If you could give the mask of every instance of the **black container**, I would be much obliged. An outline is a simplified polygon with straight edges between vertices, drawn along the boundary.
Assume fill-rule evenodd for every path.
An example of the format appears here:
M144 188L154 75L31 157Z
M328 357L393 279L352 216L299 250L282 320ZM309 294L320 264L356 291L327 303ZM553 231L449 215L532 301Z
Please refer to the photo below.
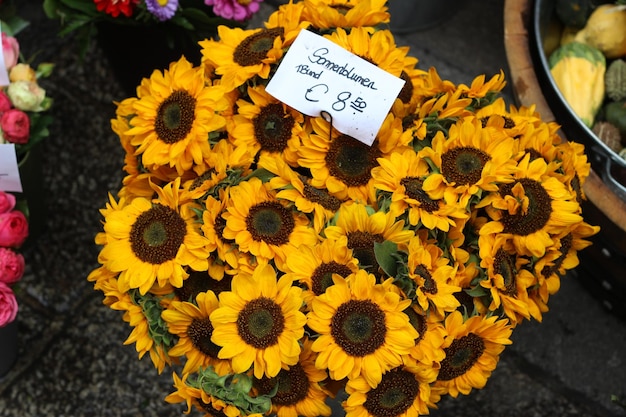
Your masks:
M546 35L548 24L552 19L556 19L555 12L555 0L536 0L533 7L533 15L529 32L530 50L538 81L547 103L554 115L555 119L561 126L561 130L568 139L585 145L586 151L593 169L602 179L605 184L622 200L626 202L626 161L599 139L578 117L567 103L551 75L548 62L548 58L545 54L543 48L543 40Z

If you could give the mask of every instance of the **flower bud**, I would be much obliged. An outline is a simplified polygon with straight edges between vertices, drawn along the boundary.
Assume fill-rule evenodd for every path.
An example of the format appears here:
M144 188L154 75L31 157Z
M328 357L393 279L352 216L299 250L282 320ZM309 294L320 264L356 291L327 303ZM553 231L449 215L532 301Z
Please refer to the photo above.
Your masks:
M35 111L35 112L44 110L42 104L46 96L46 91L33 81L14 81L7 88L7 94L16 109L27 111Z
M22 81L36 81L36 74L35 70L31 68L28 64L23 63L19 63L12 67L9 73L9 78L11 82Z
M9 70L15 66L18 62L19 56L19 44L16 38L9 36L2 32L2 50L6 69Z

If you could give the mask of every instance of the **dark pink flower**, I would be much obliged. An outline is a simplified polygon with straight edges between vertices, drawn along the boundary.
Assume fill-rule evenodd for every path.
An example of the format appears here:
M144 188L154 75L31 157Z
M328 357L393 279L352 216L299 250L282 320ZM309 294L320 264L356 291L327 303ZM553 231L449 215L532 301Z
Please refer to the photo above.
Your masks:
M0 91L0 115L5 112L9 110L13 107L12 103L10 99L4 91Z
M7 284L12 284L20 280L23 275L25 266L25 261L23 255L14 251L9 248L0 248L0 282L3 282Z
M4 282L0 282L0 327L3 327L8 324L14 321L18 311L18 306L16 298L14 293L10 287L6 284Z
M0 214L7 213L13 210L15 206L16 202L16 198L13 194L0 191Z
M243 2L236 0L205 0L205 4L209 6L213 6L213 11L216 15L227 19L241 22L248 19L260 9L260 3L264 0L251 0Z
M21 144L25 144L28 142L30 133L30 119L26 113L17 109L10 109L2 114L0 117L0 127L2 130L4 139L12 143Z
M22 245L28 235L29 231L28 222L24 214L18 210L13 210L11 212L0 214L0 247L9 247L16 248Z

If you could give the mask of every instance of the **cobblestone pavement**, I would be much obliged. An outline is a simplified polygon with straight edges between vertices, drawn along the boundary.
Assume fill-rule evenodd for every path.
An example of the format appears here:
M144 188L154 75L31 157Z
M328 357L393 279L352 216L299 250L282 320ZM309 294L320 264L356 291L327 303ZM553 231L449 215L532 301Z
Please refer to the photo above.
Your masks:
M41 50L40 59L58 63L53 75L44 85L55 100L52 135L43 146L42 164L43 198L46 208L46 228L31 242L25 253L29 269L19 288L19 358L10 372L0 380L0 417L100 417L179 416L185 409L164 403L164 397L173 390L170 373L158 375L148 358L138 360L134 347L122 345L130 330L118 314L103 305L101 296L85 278L97 264L98 249L92 240L101 227L99 210L107 202L107 192L115 192L120 184L123 153L110 127L115 101L126 97L95 44L82 65L76 61L74 51L67 42L56 37L56 23L45 20L38 0L24 0L20 7L33 24L23 33L23 50ZM611 417L626 416L626 410L611 398L626 400L626 323L606 310L580 283L589 277L573 275L563 278L561 291L551 299L551 311L545 315L543 323L525 323L513 333L514 342L503 354L499 365L484 389L461 398L442 401L433 416L532 417ZM503 41L503 2L498 0L463 1L447 21L433 28L396 37L397 44L409 46L423 69L434 65L443 77L457 83L468 83L478 74L494 75L501 70L508 71ZM511 90L504 90L508 99L512 100Z

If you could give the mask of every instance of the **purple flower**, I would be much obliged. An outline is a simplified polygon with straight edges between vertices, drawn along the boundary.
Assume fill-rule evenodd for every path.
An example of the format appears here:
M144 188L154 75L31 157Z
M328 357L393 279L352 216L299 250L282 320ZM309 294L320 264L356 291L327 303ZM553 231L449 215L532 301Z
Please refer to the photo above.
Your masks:
M209 6L213 6L213 11L216 15L227 19L241 22L248 19L260 9L260 3L264 0L205 0L205 4Z
M179 3L179 0L146 0L146 4L147 10L155 16L158 20L162 22L171 19L177 11Z

